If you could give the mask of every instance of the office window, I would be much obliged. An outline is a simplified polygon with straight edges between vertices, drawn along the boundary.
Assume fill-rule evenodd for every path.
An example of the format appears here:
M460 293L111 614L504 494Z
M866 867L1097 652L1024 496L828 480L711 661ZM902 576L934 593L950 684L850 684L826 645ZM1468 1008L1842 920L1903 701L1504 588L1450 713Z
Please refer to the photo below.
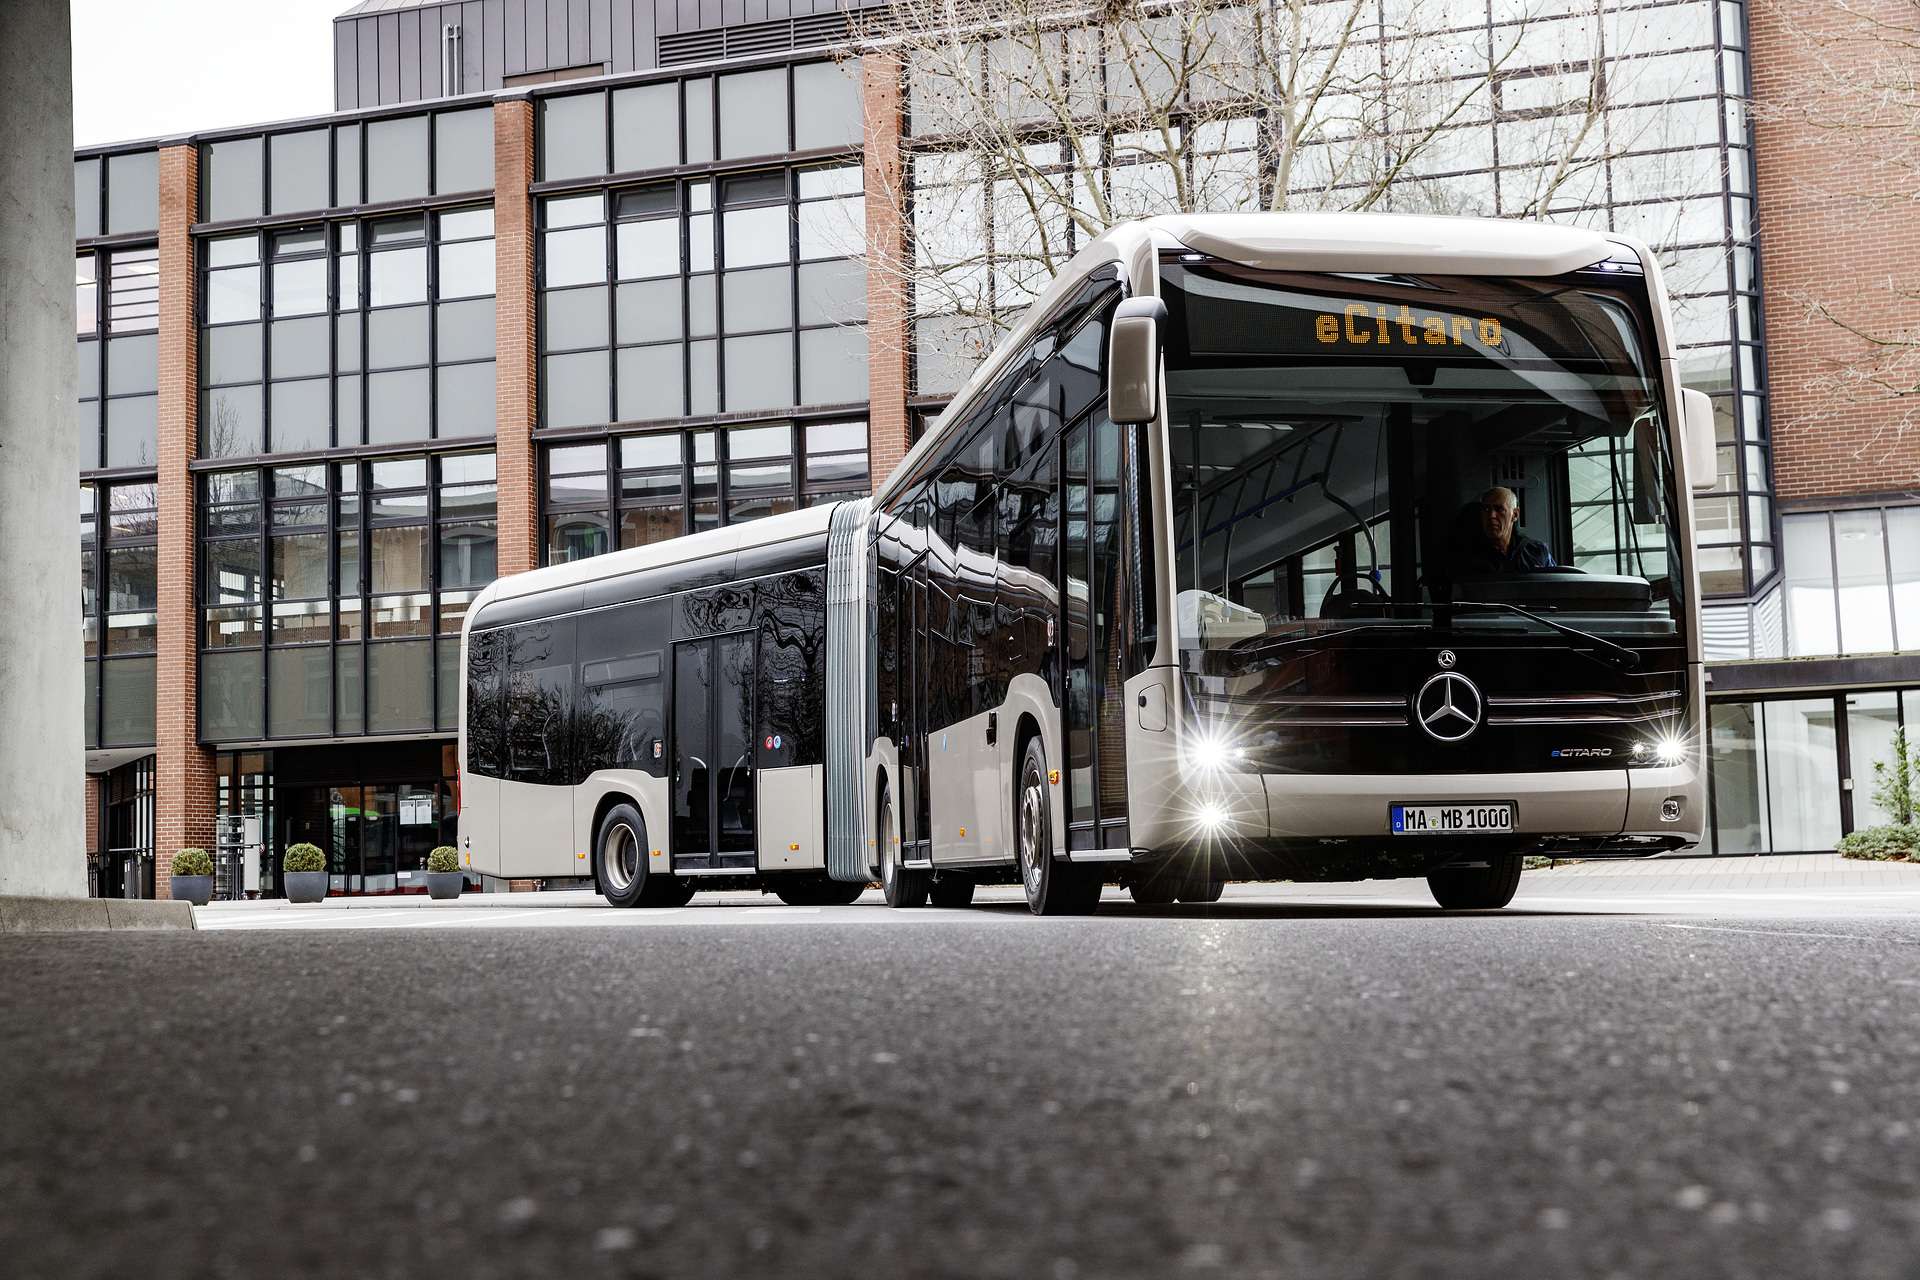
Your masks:
M468 108L213 141L202 146L201 220L214 223L420 198L485 191L493 187L493 129L491 108ZM146 219L142 226L112 225L110 234L157 227L157 152L130 157L106 174L109 222ZM117 182L127 187L131 204L119 210L110 187ZM76 167L77 189L88 178Z
M793 510L797 507L863 496L869 488L867 423L861 420L798 424L780 421L726 427L653 431L579 443L549 445L544 451L543 511L546 531L545 563L558 564Z
M838 62L820 62L689 79L547 97L540 101L540 180L593 179L609 173L629 174L690 164L784 154L790 150L858 149L863 140L859 58Z
M98 229L84 234L124 235L155 231L158 226L158 151L142 151L107 156L98 171L105 185L86 202L89 208L104 209L104 218ZM82 174L76 167L77 184Z
M411 455L343 463L303 463L202 475L202 734L215 739L292 738L456 727L457 690L445 672L457 669L459 628L472 599L497 573L497 523L493 453L489 451L439 456Z
M375 219L335 221L203 240L202 457L229 457L322 450L331 447L491 435L494 427L493 208L483 205Z
M157 647L157 485L152 480L81 485L82 623L88 717L86 736L89 747L147 745L155 742L155 651Z
M1920 506L1891 506L1789 515L1782 517L1783 587L1787 655L1796 657L1920 651Z
M151 467L157 463L158 348L157 331L158 294L157 249L135 249L77 254L75 264L77 351L77 430L81 469Z
M862 171L858 165L834 164L635 185L545 198L541 203L541 290L542 424L549 427L578 427L728 412L784 411L796 405L859 404L867 395Z

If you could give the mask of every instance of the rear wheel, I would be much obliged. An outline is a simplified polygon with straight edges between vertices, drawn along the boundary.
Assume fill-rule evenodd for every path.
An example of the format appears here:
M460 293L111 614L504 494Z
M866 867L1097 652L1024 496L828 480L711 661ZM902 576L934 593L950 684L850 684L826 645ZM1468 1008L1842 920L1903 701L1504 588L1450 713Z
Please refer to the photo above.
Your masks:
M919 907L927 902L932 873L923 869L910 870L903 867L901 843L895 834L893 808L890 790L883 787L879 802L876 829L881 848L881 879L883 895L888 906L895 908Z
M1427 878L1431 893L1441 908L1455 910L1485 910L1502 908L1510 902L1516 892L1523 865L1522 855L1487 857L1485 866L1444 868L1431 873Z
M1030 910L1038 916L1092 914L1097 908L1103 884L1098 875L1056 858L1053 848L1053 825L1044 749L1038 737L1029 742L1022 763L1015 799L1017 863Z
M965 908L971 904L975 888L974 882L964 877L947 875L933 881L930 891L931 906L947 909Z

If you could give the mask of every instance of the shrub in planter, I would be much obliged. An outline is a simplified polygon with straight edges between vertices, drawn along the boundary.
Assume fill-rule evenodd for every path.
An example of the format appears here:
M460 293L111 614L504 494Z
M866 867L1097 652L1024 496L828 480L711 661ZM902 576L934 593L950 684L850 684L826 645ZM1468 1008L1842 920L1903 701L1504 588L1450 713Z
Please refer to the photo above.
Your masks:
M432 898L438 900L458 898L464 887L464 874L460 871L457 850L451 846L438 846L430 852L427 865L427 878L429 893Z
M289 900L302 903L319 902L326 896L328 884L325 854L315 845L303 842L292 845L285 852L283 860L283 887Z
M208 904L213 890L214 868L210 855L202 848L187 848L177 852L173 859L171 878L171 895L174 900L185 900L197 906Z
M1866 860L1920 860L1920 824L1893 824L1857 831L1841 839L1838 848L1843 857Z

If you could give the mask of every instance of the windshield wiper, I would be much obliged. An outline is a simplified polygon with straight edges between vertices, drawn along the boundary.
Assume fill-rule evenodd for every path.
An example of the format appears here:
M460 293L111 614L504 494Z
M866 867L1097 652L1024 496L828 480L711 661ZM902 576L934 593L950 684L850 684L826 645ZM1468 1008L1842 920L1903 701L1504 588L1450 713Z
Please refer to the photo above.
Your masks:
M1591 647L1596 656L1623 670L1632 671L1639 666L1640 656L1635 650L1615 643L1593 634L1544 617L1509 603L1484 601L1458 600L1433 606L1436 616L1444 609L1505 612L1517 615L1546 627L1561 634L1584 642Z

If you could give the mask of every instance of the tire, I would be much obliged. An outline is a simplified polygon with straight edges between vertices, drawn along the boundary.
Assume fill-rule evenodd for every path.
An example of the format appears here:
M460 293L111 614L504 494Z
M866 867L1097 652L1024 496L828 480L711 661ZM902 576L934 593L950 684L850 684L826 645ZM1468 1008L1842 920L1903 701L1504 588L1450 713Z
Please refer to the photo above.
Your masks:
M1503 908L1511 901L1517 889L1523 864L1522 855L1489 857L1485 868L1441 869L1430 874L1427 879L1431 893L1441 908L1451 910L1487 910Z
M1132 881L1128 887L1135 904L1145 906L1159 906L1170 905L1179 899L1180 881L1163 871L1149 879Z
M1017 867L1031 912L1039 916L1091 915L1097 908L1104 881L1099 875L1055 858L1053 847L1053 826L1044 747L1037 737L1029 742L1017 777L1014 804Z
M840 906L852 904L869 887L864 883L853 883L834 880L824 875L788 875L778 878L773 891L784 903L795 906Z
M901 843L895 834L893 808L890 792L883 784L878 807L876 833L880 843L881 881L884 899L889 907L900 909L924 906L928 898L932 872L922 869L908 870L901 865Z
M930 889L930 902L933 907L947 909L958 909L967 907L972 903L975 887L973 880L964 877L949 875L935 880Z
M1190 880L1179 887L1178 899L1181 903L1196 904L1206 904L1218 902L1223 894L1226 882L1222 880Z
M602 820L594 842L593 873L602 894L613 906L626 908L641 906L650 879L647 837L644 820L633 805L622 803L611 807Z

